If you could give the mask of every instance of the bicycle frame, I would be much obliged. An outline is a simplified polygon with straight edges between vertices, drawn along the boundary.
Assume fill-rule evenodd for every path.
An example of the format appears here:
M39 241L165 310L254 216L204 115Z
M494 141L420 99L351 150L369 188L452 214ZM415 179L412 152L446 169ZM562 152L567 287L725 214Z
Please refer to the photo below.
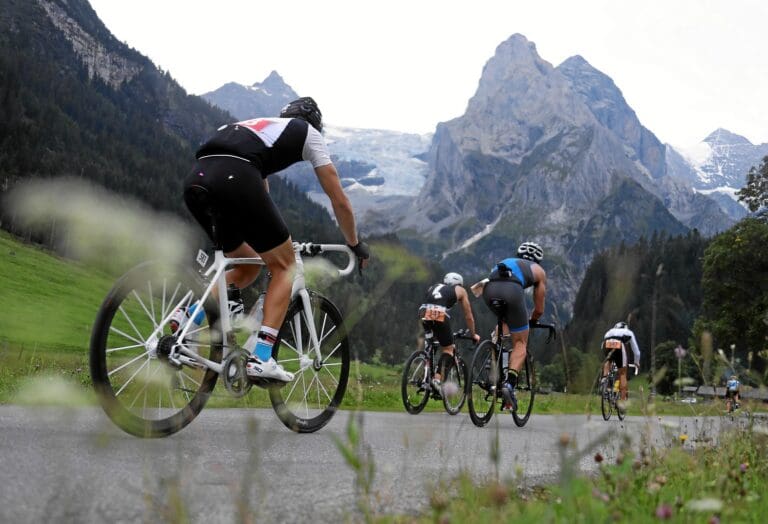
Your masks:
M225 275L227 269L239 265L266 265L260 257L246 258L227 258L221 250L215 250L213 263L202 273L210 281L202 295L198 300L198 304L205 304L215 287L217 291L220 328L223 334L229 334L233 330L228 308L227 286ZM327 252L341 252L348 255L349 261L346 267L338 270L340 276L349 275L354 270L356 257L350 248L342 244L318 244L293 242L296 266L291 293L291 301L297 296L301 298L304 312L307 318L312 318L312 310L309 293L306 286L303 256L313 256ZM223 365L200 356L182 342L192 329L194 322L186 322L177 336L177 340L168 359L176 363L199 368L207 368L221 374L223 370ZM177 309L188 304L192 297L190 291L177 302L168 315L155 329L151 336L157 337ZM320 345L314 324L309 322L308 329L312 347L316 353L316 358L322 360ZM232 350L228 336L223 337L224 357ZM201 252L198 256L198 262L205 266L208 256ZM301 367L309 366L311 361L305 362L302 358ZM301 337L300 329L297 336Z

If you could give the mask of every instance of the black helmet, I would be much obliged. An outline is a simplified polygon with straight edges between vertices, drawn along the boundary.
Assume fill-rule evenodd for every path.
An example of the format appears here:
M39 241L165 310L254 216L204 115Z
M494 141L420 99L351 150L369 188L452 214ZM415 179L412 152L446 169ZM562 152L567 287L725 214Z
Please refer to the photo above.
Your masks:
M314 100L310 97L302 97L289 103L281 109L279 116L282 118L300 118L306 121L314 127L318 132L322 132L322 114Z
M539 263L543 260L543 251L541 247L536 243L532 242L524 242L518 247L517 254L519 258L525 259Z

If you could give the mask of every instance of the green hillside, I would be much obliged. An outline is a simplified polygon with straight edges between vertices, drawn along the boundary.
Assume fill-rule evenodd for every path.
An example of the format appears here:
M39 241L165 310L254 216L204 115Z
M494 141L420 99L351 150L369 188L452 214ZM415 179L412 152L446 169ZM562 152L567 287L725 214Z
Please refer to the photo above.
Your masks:
M0 303L4 312L0 316L0 342L4 347L49 350L86 353L93 319L102 300L114 279L67 260L58 258L39 248L19 242L5 232L0 231Z

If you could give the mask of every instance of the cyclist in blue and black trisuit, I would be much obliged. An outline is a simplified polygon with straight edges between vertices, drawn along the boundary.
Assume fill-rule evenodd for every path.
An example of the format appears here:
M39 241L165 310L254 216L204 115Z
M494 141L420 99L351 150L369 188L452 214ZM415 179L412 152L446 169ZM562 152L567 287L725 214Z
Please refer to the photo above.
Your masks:
M261 256L271 274L264 305L263 320L255 347L245 348L253 353L245 363L248 377L266 378L287 382L294 378L272 358L272 348L288 307L295 266L295 256L288 228L268 192L267 176L303 160L310 161L321 186L329 198L340 229L347 243L357 256L361 267L365 267L370 254L367 245L358 238L352 206L343 189L322 134L322 115L313 98L304 97L291 102L282 109L279 117L255 118L223 126L195 152L197 161L185 182L184 199L189 210L211 238L213 233L209 204L217 218L217 235L226 256L236 258ZM227 272L226 280L240 288L250 285L258 275L259 265L240 265Z
M442 283L435 284L429 288L425 298L419 309L419 315L425 332L432 332L443 350L432 379L432 386L439 391L441 387L443 360L454 354L455 348L453 333L450 322L450 310L457 302L461 304L466 324L476 344L480 339L475 330L475 322L468 295L463 286L463 278L459 273L450 272L445 275Z
M502 299L506 304L504 315L504 335L511 334L513 348L510 356L508 378L502 390L504 401L503 409L516 410L517 404L514 390L517 385L518 374L525 361L530 322L536 321L544 314L547 275L540 264L543 258L543 250L537 243L525 242L519 246L516 257L506 258L494 266L488 278L472 286L473 293L478 297L481 291L485 303L490 307L491 301L495 299ZM533 286L533 310L529 315L526 304L524 290Z
M726 410L731 412L731 408L736 409L740 407L740 382L736 375L731 375L726 384L726 390L725 394L726 402Z

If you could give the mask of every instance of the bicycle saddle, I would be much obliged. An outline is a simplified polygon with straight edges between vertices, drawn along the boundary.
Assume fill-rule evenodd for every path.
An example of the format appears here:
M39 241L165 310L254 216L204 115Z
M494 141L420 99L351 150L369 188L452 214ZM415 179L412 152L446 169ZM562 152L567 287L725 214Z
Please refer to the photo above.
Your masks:
M489 305L496 315L499 316L503 315L506 309L507 302L503 299L495 298L490 300L490 304Z

